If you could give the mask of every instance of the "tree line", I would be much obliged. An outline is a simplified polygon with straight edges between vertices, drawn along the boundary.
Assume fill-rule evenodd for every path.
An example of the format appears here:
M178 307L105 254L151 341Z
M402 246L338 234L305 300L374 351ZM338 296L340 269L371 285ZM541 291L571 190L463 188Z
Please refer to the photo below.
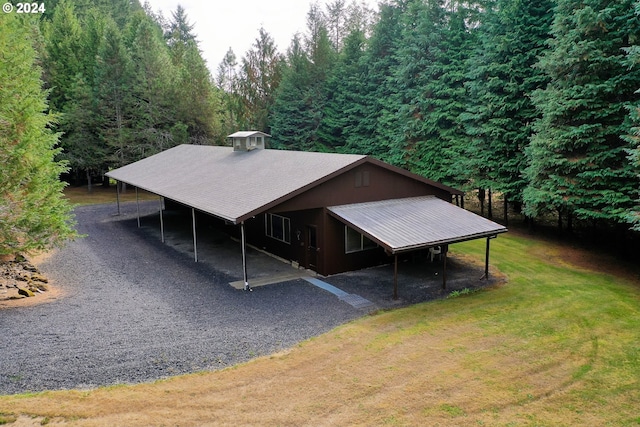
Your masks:
M54 196L60 189L49 178L66 172L66 179L92 181L110 170L181 143L223 144L226 135L240 129L256 129L272 134L271 148L366 154L446 184L477 193L483 210L492 216L492 196L499 193L504 204L532 219L553 214L561 226L571 227L575 220L599 227L640 228L639 199L640 125L640 7L637 0L384 0L376 12L358 1L332 0L326 5L313 4L308 11L306 29L295 35L284 53L279 52L268 30L260 28L254 44L239 60L230 48L213 76L208 68L184 8L178 7L168 19L137 0L48 0L46 13L37 20L6 13L2 19L2 115L0 119L3 166L19 163L13 176L9 167L2 167L0 215L7 231L19 204L26 207L25 178L37 157L49 176L38 181L51 184L39 193L52 195L49 212L58 219L59 235L68 235L64 219L68 209ZM9 69L16 36L22 43L17 49L33 51L22 58L32 71L21 76ZM31 79L22 92L19 85L5 83L23 78ZM12 116L10 111L21 111L38 119L25 122L27 116ZM17 141L36 143L37 149L17 146ZM46 213L44 201L32 203ZM41 154L20 157L26 150ZM40 130L24 133L32 125Z
M152 11L148 5L143 6L136 0L61 0L47 2L47 12L40 25L43 38L42 57L44 85L49 89L49 108L62 114L56 129L61 135L62 158L70 164L73 179L90 179L101 176L110 169L130 163L181 143L206 144L222 140L218 111L221 98L199 49L196 36L183 8L178 7L168 19Z
M634 0L492 0L488 1L434 0L392 0L381 3L375 17L363 4L335 0L323 8L315 5L309 10L306 31L294 37L285 55L277 53L268 34L262 29L251 51L238 63L231 51L220 65L216 80L225 93L223 103L227 118L240 128L255 128L271 134L273 148L367 154L435 180L467 190L475 190L481 202L489 199L488 214L492 195L499 194L507 205L531 219L552 214L561 226L572 228L574 221L597 227L640 228L637 205L639 193L638 165L640 68L639 64L640 6Z

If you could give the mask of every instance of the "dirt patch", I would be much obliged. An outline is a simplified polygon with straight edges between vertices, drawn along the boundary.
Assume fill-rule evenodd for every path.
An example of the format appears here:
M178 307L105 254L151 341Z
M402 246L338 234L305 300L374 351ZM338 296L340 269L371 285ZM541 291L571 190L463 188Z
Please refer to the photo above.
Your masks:
M5 257L0 260L0 309L11 307L25 307L52 301L60 297L62 293L49 279L40 272L37 266L49 257L51 253L42 253L31 256L27 258L21 255L14 257Z

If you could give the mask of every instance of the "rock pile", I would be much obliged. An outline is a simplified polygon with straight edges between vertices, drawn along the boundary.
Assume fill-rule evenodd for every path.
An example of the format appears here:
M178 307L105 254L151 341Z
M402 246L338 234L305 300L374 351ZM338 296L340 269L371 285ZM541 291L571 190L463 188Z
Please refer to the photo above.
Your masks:
M0 300L15 299L30 297L47 290L48 279L40 273L36 267L28 261L25 257L19 255L12 259L0 260Z

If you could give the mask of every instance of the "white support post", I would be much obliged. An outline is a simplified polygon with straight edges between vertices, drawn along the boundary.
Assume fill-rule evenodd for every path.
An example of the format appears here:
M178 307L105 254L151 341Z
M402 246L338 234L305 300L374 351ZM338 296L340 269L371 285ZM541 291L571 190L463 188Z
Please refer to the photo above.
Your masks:
M116 189L117 207L117 213L118 217L121 213L120 206L120 181L116 181Z
M163 199L161 195L160 198L160 220L161 236L161 240L163 244L165 241L164 232L163 213Z
M139 196L138 191L138 187L135 188L136 194L136 198L137 216L137 225L139 229L141 227L140 218Z
M194 259L197 264L198 261L197 245L196 228L196 221L195 210L196 209L192 208L192 224L193 234L194 254Z
M248 281L247 272L246 245L246 238L245 231L244 222L241 222L241 235L242 257L243 268L244 290L246 291L250 291L252 290L249 285Z

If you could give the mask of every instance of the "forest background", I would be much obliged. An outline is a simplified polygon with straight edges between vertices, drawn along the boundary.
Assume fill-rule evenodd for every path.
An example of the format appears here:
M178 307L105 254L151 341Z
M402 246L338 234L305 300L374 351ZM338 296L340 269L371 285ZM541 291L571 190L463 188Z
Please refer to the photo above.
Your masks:
M108 171L182 143L225 145L225 136L238 130L260 130L272 135L270 148L365 154L478 195L482 212L492 216L491 201L496 193L504 201L505 217L508 208L531 220L551 215L562 228L586 227L629 235L629 229L640 230L639 200L640 124L640 3L630 0L477 0L386 0L375 13L363 4L334 0L325 6L313 5L308 12L306 32L294 36L286 52L278 52L268 30L260 27L253 47L240 58L230 49L214 74L207 67L185 10L179 7L168 19L137 0L48 0L42 13L32 16L3 15L0 30L8 36L26 37L37 54L51 133L57 136L56 161L70 169L63 177L73 183L92 183ZM19 21L21 25L6 25L11 20Z

